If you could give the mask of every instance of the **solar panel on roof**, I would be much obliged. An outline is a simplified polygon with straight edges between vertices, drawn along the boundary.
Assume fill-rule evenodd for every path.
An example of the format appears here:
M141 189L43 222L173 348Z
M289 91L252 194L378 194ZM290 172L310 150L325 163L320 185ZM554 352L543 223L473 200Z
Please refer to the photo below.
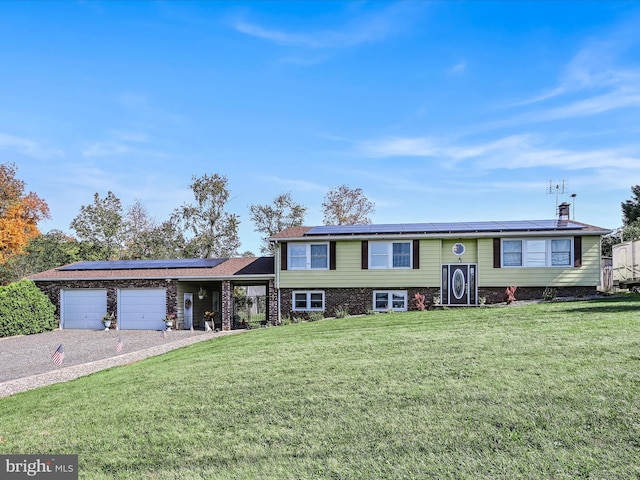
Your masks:
M584 229L586 226L569 221L551 220L531 220L529 221L508 221L458 222L399 224L346 225L312 227L304 236L321 235L348 235L381 234L437 233L491 231L540 231L566 229Z
M104 261L85 261L61 267L57 270L130 270L153 269L199 268L212 268L224 262L227 259L213 258L193 258L191 259L175 259L153 260L126 260Z

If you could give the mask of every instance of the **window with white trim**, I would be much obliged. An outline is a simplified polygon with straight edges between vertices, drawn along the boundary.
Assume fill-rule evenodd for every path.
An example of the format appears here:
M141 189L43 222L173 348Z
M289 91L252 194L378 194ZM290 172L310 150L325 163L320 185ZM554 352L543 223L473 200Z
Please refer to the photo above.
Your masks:
M324 291L294 291L292 294L292 303L294 311L324 311L325 299Z
M390 310L397 311L407 311L407 291L373 291L373 307L374 311L386 311Z
M369 242L369 268L374 269L412 268L412 242Z
M502 267L525 267L529 268L544 267L568 267L572 266L573 251L573 242L571 238L545 239L538 238L534 239L502 239Z
M288 268L292 270L319 269L329 269L329 245L326 243L313 243L309 244L299 243L290 243L288 249Z

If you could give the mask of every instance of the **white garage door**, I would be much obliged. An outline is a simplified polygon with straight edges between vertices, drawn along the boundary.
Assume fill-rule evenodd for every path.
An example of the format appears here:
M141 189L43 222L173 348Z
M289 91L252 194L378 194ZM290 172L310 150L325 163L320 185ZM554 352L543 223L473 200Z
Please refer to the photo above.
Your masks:
M101 322L102 318L107 312L107 294L106 289L74 289L72 290L62 290L61 301L61 324L63 329L104 329Z
M120 329L133 330L164 330L165 325L163 320L166 314L166 289L158 288L139 288L135 289L123 289L119 290L118 322Z

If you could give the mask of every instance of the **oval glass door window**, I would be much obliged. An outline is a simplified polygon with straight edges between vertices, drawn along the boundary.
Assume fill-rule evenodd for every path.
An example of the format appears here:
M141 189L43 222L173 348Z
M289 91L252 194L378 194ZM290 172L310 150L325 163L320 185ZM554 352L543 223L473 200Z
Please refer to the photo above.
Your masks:
M465 292L465 280L464 275L461 269L456 269L453 274L452 281L452 292L456 299L460 300L463 296Z

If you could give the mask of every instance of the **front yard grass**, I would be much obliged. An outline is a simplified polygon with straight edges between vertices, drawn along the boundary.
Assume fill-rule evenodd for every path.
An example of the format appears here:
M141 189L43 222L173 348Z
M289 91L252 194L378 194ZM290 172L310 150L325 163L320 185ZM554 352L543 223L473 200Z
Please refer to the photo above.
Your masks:
M79 454L81 479L264 479L555 478L630 479L640 476L640 297L633 295L624 298L497 308L450 309L438 311L398 313L331 320L263 329L201 343L131 365L100 372L84 378L0 399L0 453L34 453Z

